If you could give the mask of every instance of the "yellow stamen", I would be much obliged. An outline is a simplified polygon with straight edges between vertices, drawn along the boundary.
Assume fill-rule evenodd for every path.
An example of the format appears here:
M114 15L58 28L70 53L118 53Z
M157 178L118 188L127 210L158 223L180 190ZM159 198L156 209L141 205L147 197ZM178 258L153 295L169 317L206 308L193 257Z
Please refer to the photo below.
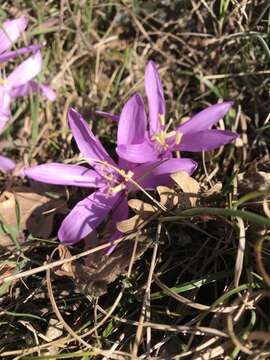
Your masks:
M157 115L159 116L159 122L161 126L165 126L165 116L162 114Z
M161 131L161 132L157 134L152 137L152 140L156 140L165 150L169 147L168 146L166 142L166 133L163 131Z
M179 132L176 132L175 137L175 144L178 145L180 144L183 136L183 134Z
M8 83L7 79L4 79L0 78L0 85L4 85Z
M116 186L112 188L111 187L111 192L113 193L117 193L125 189L125 185L122 183L121 183Z

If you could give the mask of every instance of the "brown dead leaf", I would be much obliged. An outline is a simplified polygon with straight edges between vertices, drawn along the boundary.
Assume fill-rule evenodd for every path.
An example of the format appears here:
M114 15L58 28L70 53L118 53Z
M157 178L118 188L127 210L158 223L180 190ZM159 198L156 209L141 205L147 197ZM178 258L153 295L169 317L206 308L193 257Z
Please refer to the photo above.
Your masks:
M0 213L5 223L13 227L17 228L16 209L16 200L19 205L20 213L20 230L22 231L26 229L35 237L47 238L51 233L53 224L53 220L56 209L63 211L66 206L65 202L62 200L53 200L46 196L33 192L31 188L23 187L12 188L12 191L5 191L0 198ZM0 245L5 246L13 244L12 242L6 234L0 234Z
M117 223L117 230L118 230L123 233L128 233L134 231L138 228L139 225L143 224L145 220L145 217L142 212L141 214L137 214L134 216L128 219Z
M103 252L97 252L90 254L84 258L84 264L77 262L75 265L75 283L80 291L95 297L101 296L107 292L107 286L116 280L119 275L126 273L132 256L134 245L134 239L130 240L125 240L117 245L114 251L109 255L107 255ZM141 236L137 245L135 260L138 260L150 246L151 242L147 236ZM102 244L100 241L91 239L92 243L90 249Z
M208 197L218 193L220 193L220 190L221 192L223 186L221 182L218 182L212 186L209 190L205 191L202 195L206 197Z
M190 203L192 207L196 206L197 199L198 197L197 195L200 189L200 185L199 184L195 179L191 177L184 171L179 171L179 172L172 174L171 177L177 184L186 195L188 195Z
M67 276L73 278L75 278L74 271L74 266L72 262L65 262L61 267L61 269L58 269L54 272L59 276ZM59 253L59 256L60 260L70 259L71 255L68 249L68 248L63 245L58 245L58 247L57 249Z
M114 251L110 255L106 255L105 250L92 253L84 257L82 261L76 260L71 263L67 261L64 268L62 265L61 270L56 271L56 275L71 277L79 290L83 293L96 297L100 296L106 293L108 285L117 279L120 274L126 274L132 254L134 245L134 239L130 240L126 240L118 244ZM144 235L139 238L135 259L136 261L146 251L151 244L151 241ZM105 243L105 241L99 241L95 232L94 232L85 239L85 250L93 249ZM58 248L61 259L67 259L71 256L68 250L65 246L61 245Z
M138 214L145 214L149 216L159 210L158 209L156 206L155 206L138 199L132 199L128 201L129 208L130 206L134 212Z
M173 208L177 205L179 201L179 197L177 193L176 193L174 189L169 188L165 186L158 186L157 189L157 191L160 197L160 203L168 209L170 209L169 210Z

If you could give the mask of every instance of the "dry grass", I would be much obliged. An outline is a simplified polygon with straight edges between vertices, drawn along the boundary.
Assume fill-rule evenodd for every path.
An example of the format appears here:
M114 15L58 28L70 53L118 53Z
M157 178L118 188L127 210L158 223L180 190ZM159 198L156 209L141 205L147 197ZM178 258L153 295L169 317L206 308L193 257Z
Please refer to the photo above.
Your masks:
M118 1L36 0L3 1L0 15L2 20L24 13L31 17L26 41L43 41L46 45L43 50L46 65L42 76L58 93L58 100L50 105L37 97L22 100L13 111L15 115L8 130L1 136L0 151L26 166L49 161L66 162L78 161L78 153L67 125L66 116L69 107L73 106L82 112L108 150L113 154L116 124L96 116L95 109L119 113L125 101L135 90L144 94L143 83L145 65L148 59L154 59L159 66L167 102L167 121L171 120L173 125L210 104L226 99L236 100L234 108L219 126L239 132L242 139L213 153L194 156L200 165L195 177L199 181L203 194L197 209L188 210L160 211L122 240L132 243L128 270L107 286L107 292L99 297L93 296L93 284L90 289L68 277L59 276L59 266L65 264L64 271L69 272L70 259L67 254L59 260L56 235L63 211L55 216L50 238L38 238L24 231L14 236L20 245L1 248L0 275L11 277L1 285L1 329L0 352L3 359L59 359L63 358L100 359L266 359L270 357L269 332L269 207L269 119L270 8L268 1L246 0ZM71 249L73 260L89 257L97 267L91 274L107 264L102 245L86 251L80 245ZM85 190L49 188L49 195L63 199L69 207L83 196ZM22 180L1 177L0 182L2 191L12 188ZM141 241L148 244L138 260L135 253ZM98 234L101 244L103 233L101 228Z

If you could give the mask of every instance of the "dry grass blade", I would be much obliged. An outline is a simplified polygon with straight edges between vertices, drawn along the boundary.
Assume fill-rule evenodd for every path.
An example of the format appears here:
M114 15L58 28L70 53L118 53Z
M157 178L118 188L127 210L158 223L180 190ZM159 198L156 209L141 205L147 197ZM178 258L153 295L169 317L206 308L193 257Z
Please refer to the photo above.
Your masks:
M234 279L234 283L235 287L238 287L243 267L243 264L245 249L246 238L245 233L245 226L243 221L241 218L237 218L237 220L239 228L239 240L237 254L235 265Z

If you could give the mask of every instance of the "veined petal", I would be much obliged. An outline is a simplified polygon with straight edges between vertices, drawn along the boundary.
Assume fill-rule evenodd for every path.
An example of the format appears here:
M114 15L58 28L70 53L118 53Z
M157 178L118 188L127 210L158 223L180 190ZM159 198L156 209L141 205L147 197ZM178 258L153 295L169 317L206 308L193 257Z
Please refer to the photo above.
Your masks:
M40 51L37 51L36 53L28 58L24 61L17 67L15 69L7 78L7 82L10 87L15 87L19 86L24 85L29 81L35 77L41 71L42 65L42 57Z
M160 116L165 116L165 100L164 96L163 89L159 75L156 65L153 61L149 61L146 68L145 77L145 87L146 93L148 100L149 111L149 115L150 135L152 136L160 131L162 127L160 121Z
M118 125L117 142L118 145L125 144L135 144L142 143L145 137L146 127L146 116L144 108L143 98L138 94L134 94L125 104L123 108L121 113L120 118Z
M193 133L208 129L215 124L221 119L222 119L232 106L234 102L229 101L227 102L219 103L211 106L201 111L183 124L176 128L176 130L183 134Z
M29 94L31 92L38 92L43 93L43 94L48 100L53 101L56 99L56 94L51 88L46 85L37 82L33 80L31 80L24 85L11 89L10 94L13 97L21 96L25 96Z
M116 151L119 157L134 163L144 163L149 161L153 161L157 160L159 155L155 150L151 144L146 140L140 144L136 144L122 145L117 146Z
M191 175L195 171L197 167L197 163L191 159L183 158L172 158L170 159L165 159L160 161L152 162L147 163L139 166L133 170L134 174L134 180L138 182L141 186L147 190L152 190L161 185L165 186L169 186L172 182L172 181L169 175L179 171L184 171ZM136 190L133 185L132 185L134 190Z
M224 131L218 130L212 129L214 130L209 130L201 131L194 133L188 133L184 134L181 141L179 145L174 146L173 150L178 150L194 152L198 152L210 150L214 149L231 142L235 140L239 135L236 133L228 131Z
M65 244L73 244L77 242L86 236L94 230L106 217L116 202L119 197L119 193L113 196L109 197L106 194L106 189L102 189L98 190L83 200L77 203L77 204L65 218L58 232L58 236L60 241Z
M101 116L106 117L110 119L115 121L119 121L120 117L119 115L115 115L107 112L100 111L96 111L96 115L97 114Z
M0 64L5 62L18 56L29 53L30 52L35 52L39 50L42 46L41 44L36 44L38 45L31 45L27 47L21 48L13 51L5 52L4 53L0 55Z
M103 147L101 143L93 134L85 120L82 117L76 110L71 108L68 113L69 126L70 126L73 135L76 141L78 147L81 153L89 163L93 166L97 165L94 160L102 160L114 165L116 165Z
M34 180L41 182L58 185L69 185L81 187L101 187L105 185L101 177L95 171L82 166L77 165L54 163L50 163L48 164L44 164L25 169L24 174Z
M119 199L118 204L116 204L112 213L112 219L111 217L110 227L112 234L113 235L109 238L108 242L113 242L113 241L118 239L119 238L124 234L117 230L116 225L117 223L127 219L128 217L128 204L127 199L125 195L121 195L123 196ZM116 245L112 245L112 247L111 247L107 250L106 255L110 255L113 251L115 249Z
M13 44L19 37L26 27L28 22L28 19L24 16L23 16L13 20L8 20L4 22L2 27L0 30L0 53L2 53L10 48Z
M16 166L16 163L14 161L7 157L0 155L0 171L7 173L13 171Z

